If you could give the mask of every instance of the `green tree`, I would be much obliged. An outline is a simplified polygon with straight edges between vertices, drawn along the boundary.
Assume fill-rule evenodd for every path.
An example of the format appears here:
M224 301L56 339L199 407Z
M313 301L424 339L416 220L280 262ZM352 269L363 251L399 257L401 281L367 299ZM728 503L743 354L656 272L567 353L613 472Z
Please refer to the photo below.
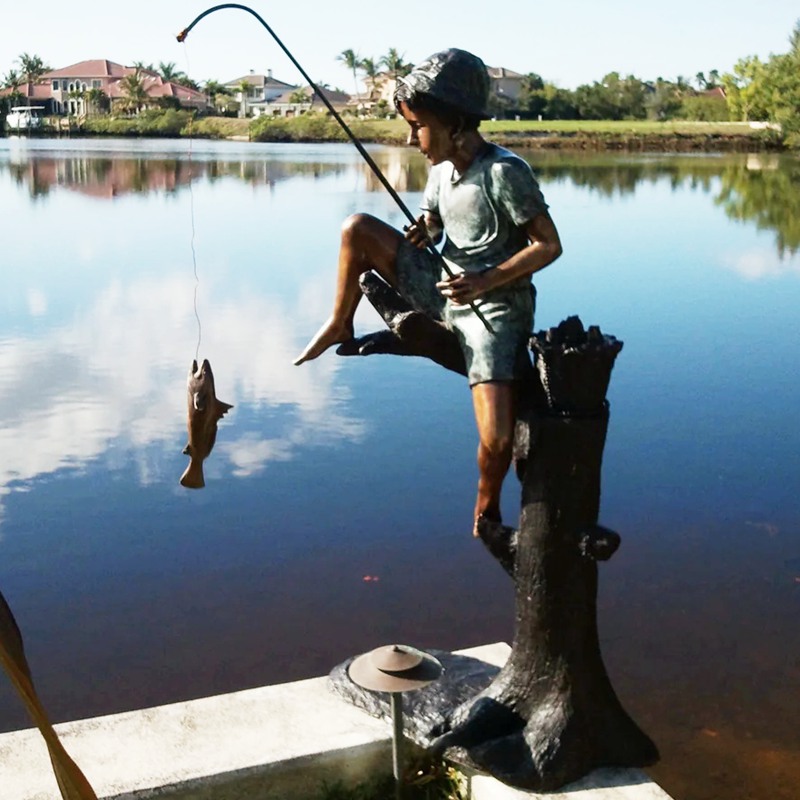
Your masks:
M673 118L680 110L682 101L680 93L676 84L658 77L646 96L644 103L647 117L651 119L661 121Z
M310 99L309 94L305 89L301 88L294 91L290 94L289 98L289 102L295 104L304 104L308 103Z
M252 88L250 82L244 77L238 84L236 88L240 95L240 100L239 117L246 118L248 114L248 99Z
M22 78L18 72L14 69L10 69L2 78L2 88L6 88L17 89L22 82Z
M175 62L159 62L158 68L157 72L164 81L169 81L176 82L180 78L186 77L186 74L182 71L177 69L177 66Z
M123 94L122 107L130 113L139 113L146 104L149 99L145 86L141 70L137 68L133 73L129 73L120 80L120 88Z
M87 92L79 88L76 88L68 92L68 96L70 100L74 101L74 110L76 114L82 113L81 108L81 102L85 101ZM70 103L70 114L73 110L73 106Z
M10 93L3 101L3 105L7 110L14 106L20 104L24 96L19 88L22 82L22 77L15 69L11 69L2 77L2 88L6 89L10 89Z
M576 104L583 119L604 119L619 120L629 118L643 118L645 114L644 100L645 92L643 83L633 76L623 78L615 71L604 76L601 82L596 82L590 87L579 87L580 91L576 91Z
M520 94L518 102L520 111L531 117L545 116L544 112L546 107L545 84L541 76L535 73L530 73L523 77L520 87Z
M374 81L379 73L379 67L374 58L366 57L360 60L359 65L366 77Z
M179 76L173 80L173 82L184 87L192 89L196 91L200 91L200 87L198 83L192 79L187 75L183 74L179 74Z
M85 98L87 102L87 110L89 114L107 111L109 107L109 99L105 92L99 88L92 88L85 93Z
M398 52L396 48L390 48L385 55L380 58L378 64L383 67L391 78L395 79L408 73L413 66L403 61L403 56Z
M767 68L767 80L771 91L768 103L769 118L780 125L790 145L800 147L800 20L798 20L790 37L790 49L788 53L772 57Z
M758 56L749 56L739 60L735 65L732 73L725 73L722 78L731 119L744 121L755 120L764 120L768 118L768 110L771 104L770 74L766 64L760 60Z
M27 53L22 53L17 59L21 72L23 82L36 83L43 75L52 69L37 55L31 55Z
M344 49L336 58L337 61L342 62L344 66L352 71L355 93L357 95L359 94L358 90L357 71L361 64L361 60L358 54L352 49Z
M680 109L676 112L676 116L682 119L711 122L716 121L726 121L730 120L727 103L723 97L694 96L687 96L682 99Z
M574 94L569 90L558 87L550 83L546 83L544 89L546 101L545 110L543 115L548 119L578 119L578 113L574 98Z
M227 87L218 81L211 79L205 81L203 85L203 90L209 102L218 110L223 106L227 106L231 96L231 94Z

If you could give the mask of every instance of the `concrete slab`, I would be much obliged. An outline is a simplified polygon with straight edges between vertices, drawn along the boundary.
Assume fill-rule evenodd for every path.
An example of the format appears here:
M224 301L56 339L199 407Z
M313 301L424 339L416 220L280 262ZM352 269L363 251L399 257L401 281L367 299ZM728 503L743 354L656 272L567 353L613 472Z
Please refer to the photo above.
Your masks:
M557 792L544 794L525 792L507 786L492 778L482 775L475 775L470 778L470 800L671 800L670 796L656 784L641 770L605 768L596 770L579 781L569 784Z
M84 772L100 797L121 800L164 798L172 800L276 800L311 797L324 781L354 784L391 769L390 726L361 712L328 690L327 676L57 725L57 730L67 750ZM0 734L0 800L60 800L44 743L36 729ZM638 770L617 770L613 776L604 770L593 773L585 787L577 785L569 800L668 800L668 796ZM471 778L473 800L512 800L537 796L512 790L483 775ZM459 652L500 666L511 649L504 642ZM601 794L590 788L591 781L603 787ZM562 793L546 795L552 800L566 796Z

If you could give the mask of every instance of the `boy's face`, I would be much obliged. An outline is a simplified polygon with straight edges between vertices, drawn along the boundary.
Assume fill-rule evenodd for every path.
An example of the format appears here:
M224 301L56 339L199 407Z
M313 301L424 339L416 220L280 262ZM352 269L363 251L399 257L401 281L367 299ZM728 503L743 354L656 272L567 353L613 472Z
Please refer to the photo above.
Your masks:
M400 102L399 111L410 127L408 139L408 144L417 146L432 165L438 164L450 159L454 148L452 137L450 129L431 112L423 109L412 111L405 102Z

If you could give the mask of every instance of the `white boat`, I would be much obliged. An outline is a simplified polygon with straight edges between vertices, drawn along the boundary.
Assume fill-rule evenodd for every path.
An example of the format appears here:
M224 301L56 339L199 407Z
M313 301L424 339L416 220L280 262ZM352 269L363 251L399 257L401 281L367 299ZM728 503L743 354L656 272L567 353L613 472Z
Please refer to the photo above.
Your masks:
M24 131L36 130L41 128L43 124L43 118L41 112L45 110L45 106L14 106L7 115L5 123L8 130L17 132Z

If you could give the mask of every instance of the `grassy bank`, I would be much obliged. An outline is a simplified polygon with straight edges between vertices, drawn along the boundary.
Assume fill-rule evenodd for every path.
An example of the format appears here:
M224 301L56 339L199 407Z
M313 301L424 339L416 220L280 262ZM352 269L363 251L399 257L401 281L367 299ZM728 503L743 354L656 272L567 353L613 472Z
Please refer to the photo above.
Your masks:
M783 149L779 136L775 131L751 129L747 123L715 123L680 121L661 122L641 121L560 121L490 120L482 124L481 129L489 139L506 146L548 149L680 151L742 151ZM346 141L346 136L334 120L324 114L285 120L262 119L251 122L249 134L253 141ZM389 144L404 144L408 134L407 124L401 119L388 120L347 120L353 131L362 141Z
M573 121L489 120L480 128L489 139L506 146L551 149L666 151L746 151L783 149L780 134L774 131L753 129L746 123L673 121L665 122L639 121ZM217 117L193 119L189 111L147 111L134 118L93 117L86 120L78 132L90 135L180 137L224 139L234 138L262 142L344 142L348 138L336 121L326 114L310 114L288 119L264 117L252 120ZM402 119L382 120L362 120L349 117L346 122L361 141L388 144L404 144L407 136L407 125Z

